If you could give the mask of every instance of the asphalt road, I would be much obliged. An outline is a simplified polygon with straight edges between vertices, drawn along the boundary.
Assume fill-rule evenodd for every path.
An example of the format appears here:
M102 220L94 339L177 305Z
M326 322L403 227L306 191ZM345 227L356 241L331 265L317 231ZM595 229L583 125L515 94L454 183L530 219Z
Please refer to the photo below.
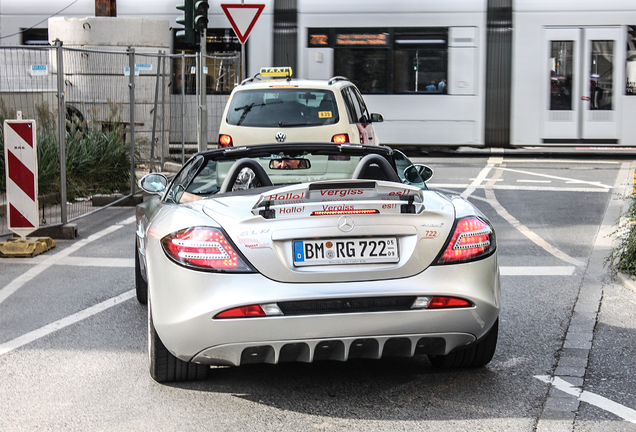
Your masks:
M238 368L216 368L208 381L170 385L156 384L147 373L146 309L133 298L134 209L111 208L77 221L79 239L57 241L56 248L33 259L0 259L0 432L43 430L122 430L303 431L414 430L469 431L636 430L635 353L636 339L635 292L615 280L603 263L611 241L608 235L623 203L616 195L631 189L633 162L629 157L575 157L567 151L544 159L535 153L461 152L416 158L435 169L430 189L465 195L491 219L497 231L503 294L499 344L493 361L482 369L450 372L433 369L425 358L246 366Z

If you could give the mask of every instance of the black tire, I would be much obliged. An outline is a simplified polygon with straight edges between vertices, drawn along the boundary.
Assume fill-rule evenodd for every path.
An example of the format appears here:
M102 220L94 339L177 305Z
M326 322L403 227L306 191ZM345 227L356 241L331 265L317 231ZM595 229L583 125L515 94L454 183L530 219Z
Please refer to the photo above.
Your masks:
M151 378L160 383L201 380L208 378L210 367L207 365L203 365L182 361L171 354L164 345L157 334L152 321L151 310L149 306L148 310L149 366Z
M481 367L489 363L493 358L496 348L498 336L498 318L492 327L486 335L479 341L467 347L453 351L446 355L429 355L429 360L435 367L447 369L464 368L472 368Z
M143 304L147 304L148 298L148 285L141 272L139 253L135 242L135 249L134 253L135 257L135 280L136 296L139 303Z

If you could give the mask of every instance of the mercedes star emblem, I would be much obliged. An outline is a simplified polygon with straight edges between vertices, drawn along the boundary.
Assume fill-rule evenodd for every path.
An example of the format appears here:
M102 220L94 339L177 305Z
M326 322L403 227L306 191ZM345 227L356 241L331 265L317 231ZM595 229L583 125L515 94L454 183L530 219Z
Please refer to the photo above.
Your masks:
M348 232L352 231L355 225L353 220L351 217L347 216L342 216L338 221L337 225L340 230L344 232Z
M284 142L286 139L286 134L283 132L280 132L276 133L275 137L278 142Z

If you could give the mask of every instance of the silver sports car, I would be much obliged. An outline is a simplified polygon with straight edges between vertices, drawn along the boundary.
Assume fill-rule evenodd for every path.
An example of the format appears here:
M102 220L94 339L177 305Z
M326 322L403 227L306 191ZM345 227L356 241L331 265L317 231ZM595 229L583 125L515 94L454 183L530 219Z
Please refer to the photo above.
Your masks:
M136 208L136 286L138 301L148 304L148 324L150 372L155 381L164 382L205 378L211 371L210 365L239 365L253 363L305 362L427 354L434 367L482 367L492 359L497 344L500 289L495 231L483 214L465 199L427 190L425 183L433 174L429 167L412 164L403 153L381 146L285 143L211 150L194 155L171 181L159 173L149 174L139 182L143 190L154 195Z

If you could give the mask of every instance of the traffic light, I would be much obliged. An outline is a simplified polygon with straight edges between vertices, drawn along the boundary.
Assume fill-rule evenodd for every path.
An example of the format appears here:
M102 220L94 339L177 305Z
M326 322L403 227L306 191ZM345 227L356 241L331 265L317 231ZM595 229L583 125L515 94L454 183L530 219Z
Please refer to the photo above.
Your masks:
M179 18L175 21L180 24L184 25L184 29L176 31L176 37L183 40L186 45L195 46L197 43L196 33L194 25L194 0L184 0L184 3L177 5L177 9L184 11L183 18ZM207 19L207 13L206 15L206 21Z
M209 5L208 0L199 0L194 2L193 17L194 15L193 21L195 30L200 32L207 29L208 23L208 13Z

